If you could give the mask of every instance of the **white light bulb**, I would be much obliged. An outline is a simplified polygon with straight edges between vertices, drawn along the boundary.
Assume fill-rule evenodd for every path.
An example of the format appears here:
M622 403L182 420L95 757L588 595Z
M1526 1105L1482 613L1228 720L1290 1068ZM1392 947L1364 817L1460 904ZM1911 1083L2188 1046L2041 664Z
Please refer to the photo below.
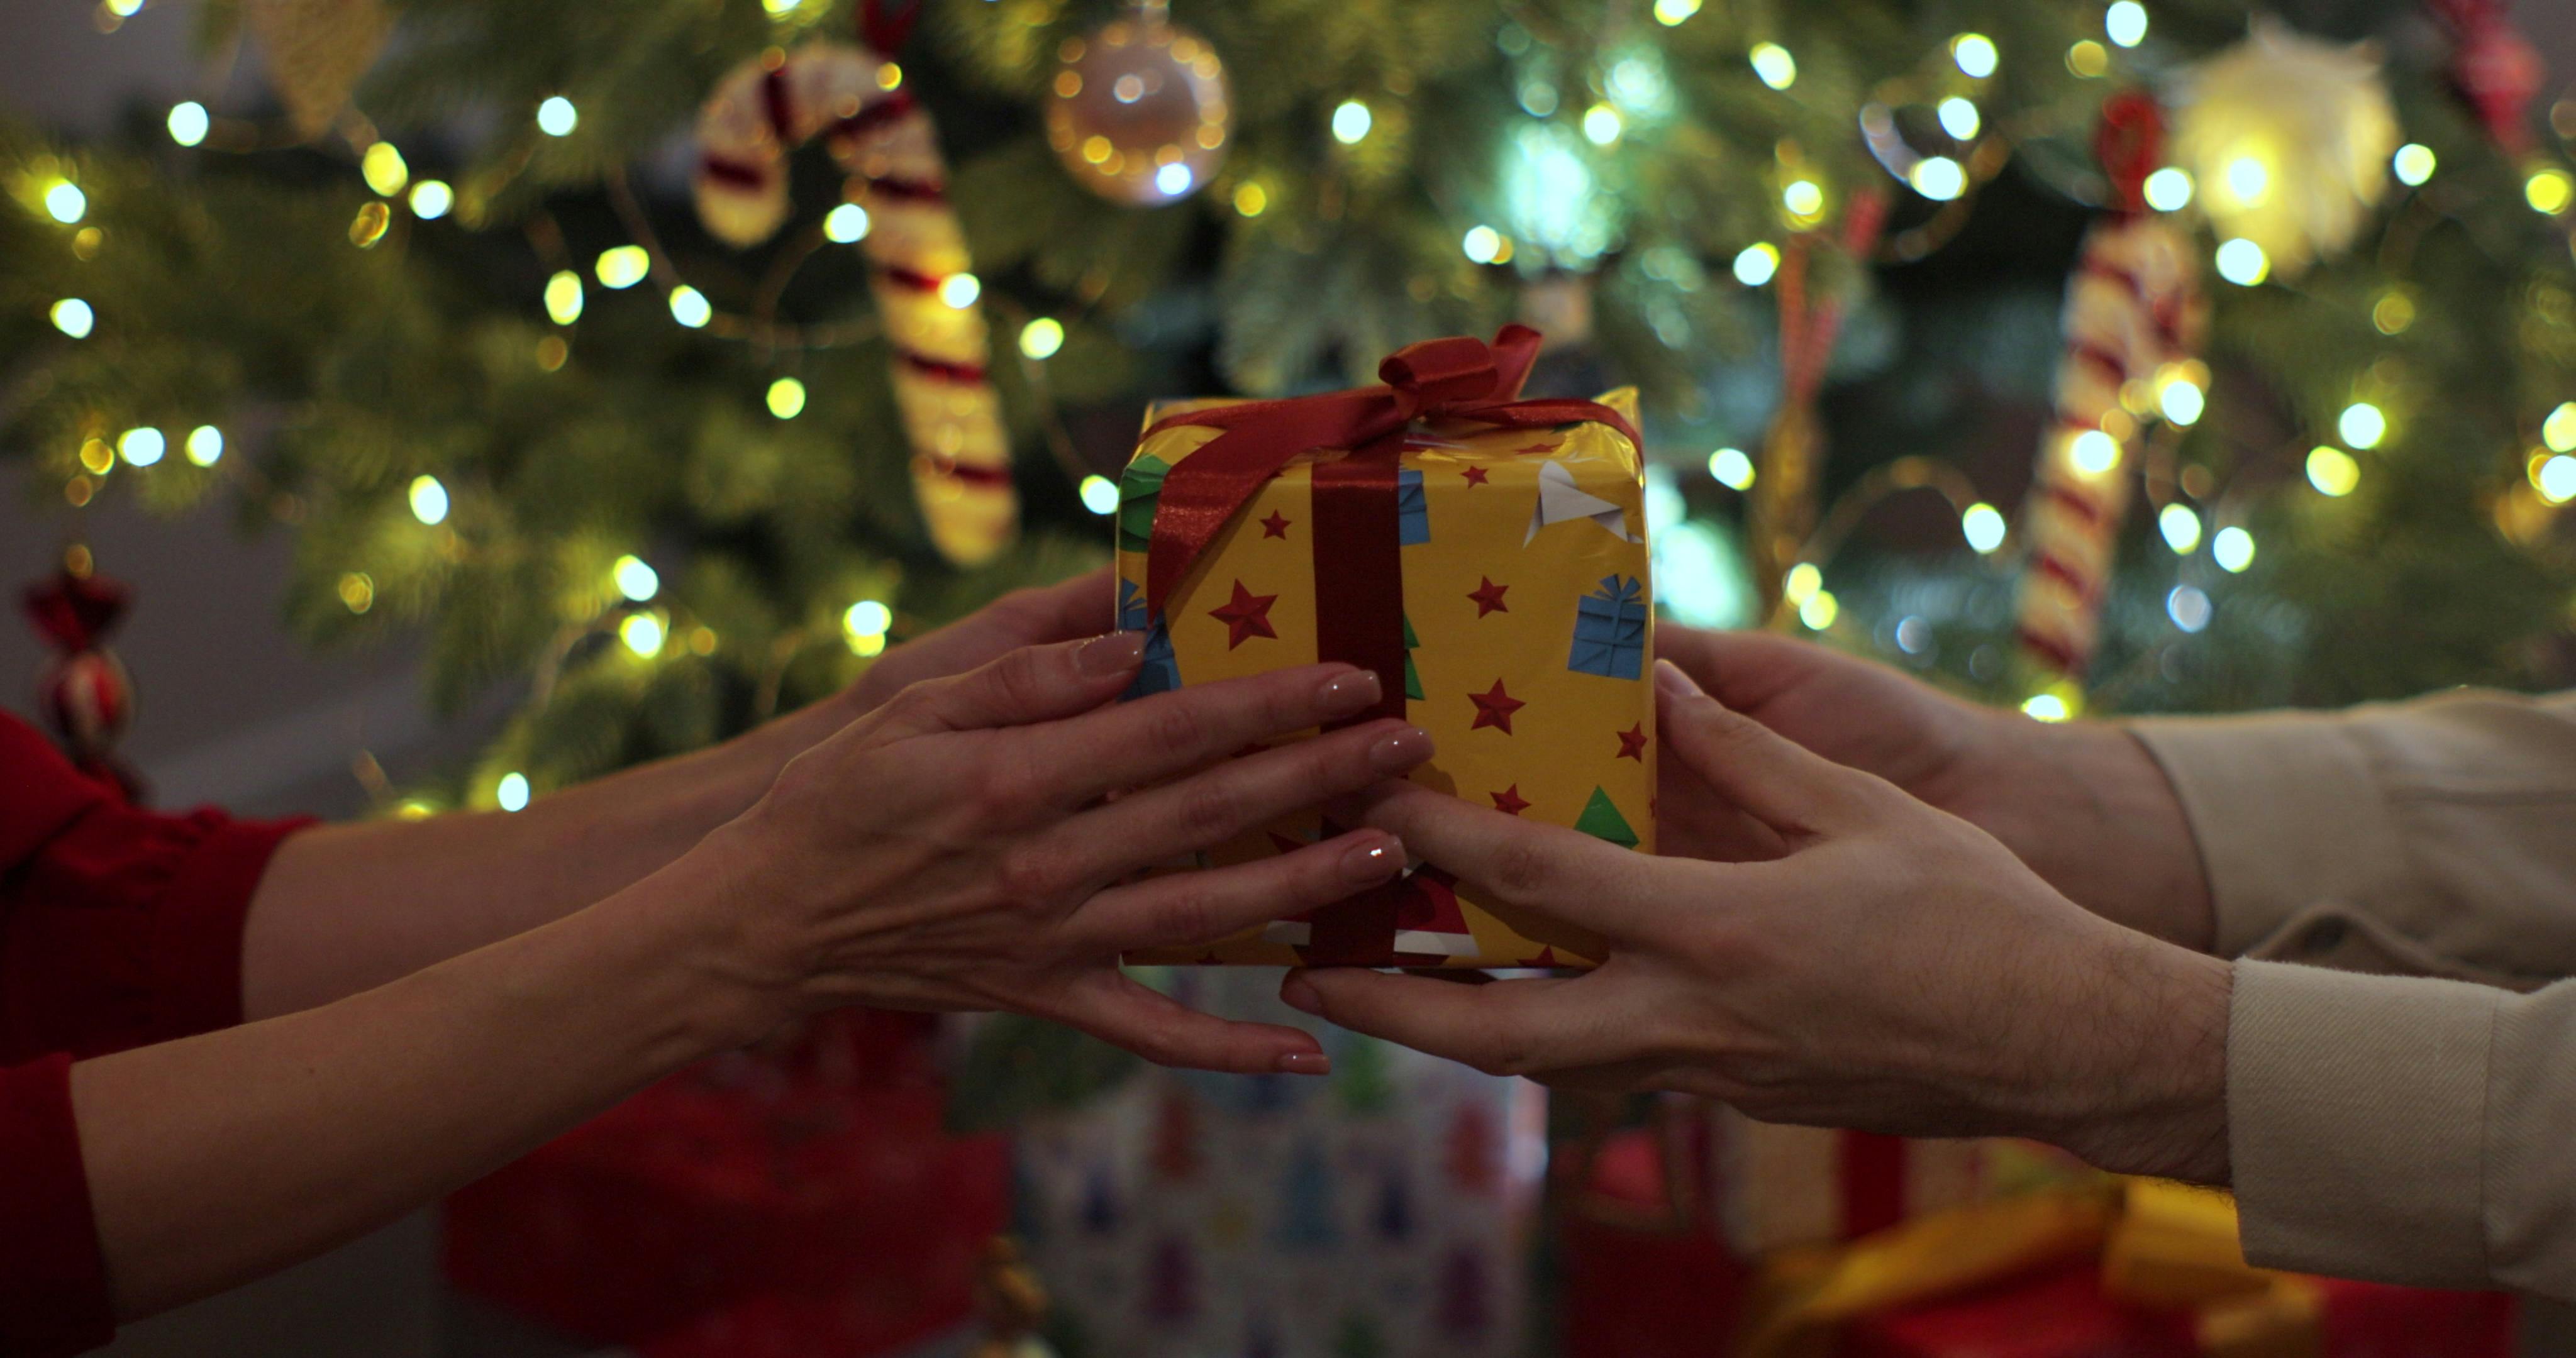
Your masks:
M194 147L201 143L210 130L211 119L204 105L195 101L184 101L172 106L166 121L167 130L173 141L182 147Z
M166 438L157 428L140 427L125 431L118 441L118 453L128 464L138 467L150 466L160 461L166 452Z
M222 458L225 448L224 436L216 426L202 424L191 431L183 445L184 454L190 462L200 467L212 467Z
M1120 500L1118 484L1104 476L1093 474L1085 476L1079 484L1078 491L1081 502L1088 511L1096 515L1109 515L1117 510Z
M612 577L617 588L628 600L641 603L652 599L659 590L658 573L647 563L632 554L619 557L613 564Z
M447 517L450 506L450 497L444 486L435 476L424 474L413 479L408 489L409 506L416 519L424 525L437 525Z
M1962 533L1971 548L1982 555L1991 554L2002 546L2008 534L2008 524L2003 514L1992 505L1980 502L1970 506L1962 513Z
M545 99L537 108L536 121L541 131L550 136L561 137L569 135L578 126L578 112L572 101L558 94Z
M1367 136L1373 124L1373 116L1366 105L1356 100L1346 100L1335 108L1330 121L1331 134L1339 142L1346 145L1356 144Z

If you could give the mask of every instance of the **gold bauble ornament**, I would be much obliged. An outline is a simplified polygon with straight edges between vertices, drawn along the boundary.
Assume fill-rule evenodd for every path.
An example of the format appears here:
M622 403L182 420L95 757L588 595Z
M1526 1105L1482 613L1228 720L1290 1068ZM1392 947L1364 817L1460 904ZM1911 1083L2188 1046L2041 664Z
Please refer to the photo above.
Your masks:
M2221 238L2246 238L2262 248L2275 275L2294 275L2319 256L2347 248L2385 191L2389 161L2400 140L2398 124L2381 72L2381 54L2376 43L2335 44L2303 36L2270 19L2258 18L2248 39L2207 59L2189 74L2182 88L2171 158L2193 175L2202 209Z
M1232 129L1232 113L1223 65L1207 41L1167 23L1161 4L1148 4L1085 38L1068 38L1058 49L1059 66L1044 111L1050 143L1076 181L1107 200L1148 207L1176 201L1204 187L1224 160Z

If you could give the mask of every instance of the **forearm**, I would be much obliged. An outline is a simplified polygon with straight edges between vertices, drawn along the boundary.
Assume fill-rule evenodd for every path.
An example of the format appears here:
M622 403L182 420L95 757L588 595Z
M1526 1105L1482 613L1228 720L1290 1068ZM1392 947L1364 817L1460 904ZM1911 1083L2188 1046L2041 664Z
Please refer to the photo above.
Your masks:
M2215 929L2211 891L2190 823L2166 774L2135 736L2117 724L2085 723L2052 726L2006 717L2006 768L1989 776L2023 789L1990 829L2058 890L2096 914L2171 943L2204 952L2212 947Z
M242 981L245 1018L254 1020L308 1009L394 980L437 962L552 921L622 890L678 858L710 830L739 814L762 794L784 762L858 713L857 699L844 695L778 720L722 746L649 764L544 796L519 813L462 813L415 821L382 821L322 828L297 835L279 848L253 898L243 941Z
M691 1058L758 1036L765 1014L742 986L711 971L724 938L705 903L720 897L702 864L690 859L590 910L323 1008L83 1062L73 1070L73 1098L100 1239L120 1317L137 1317L251 1279L379 1224L491 1169Z

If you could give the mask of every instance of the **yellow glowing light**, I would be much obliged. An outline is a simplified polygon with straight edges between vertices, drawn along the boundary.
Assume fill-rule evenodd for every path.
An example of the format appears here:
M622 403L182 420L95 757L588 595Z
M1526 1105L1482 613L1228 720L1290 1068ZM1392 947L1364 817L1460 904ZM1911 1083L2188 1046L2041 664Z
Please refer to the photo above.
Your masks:
M92 333L95 322L94 310L84 299L74 297L57 300L48 311L49 319L60 332L73 339L83 339Z
M2085 430L2074 436L2069 445L2069 458L2076 471L2089 476L2101 476L2118 466L2121 454L2121 444L2101 429Z
M78 223L87 211L87 196L76 186L66 181L57 180L44 192L43 201L48 212L55 220L66 225Z
M340 578L336 587L338 596L348 610L354 614L364 614L371 608L374 600L374 589L371 577L363 572L346 572Z
M144 0L104 0L104 7L108 13L119 19L131 18L140 12L144 5Z
M1916 162L1908 173L1908 182L1921 196L1934 201L1948 201L1956 199L1965 191L1966 175L1960 163L1946 156L1931 156Z
M673 318L684 327L701 328L709 323L713 315L712 306L702 294L692 287L684 284L674 288L669 295L668 304Z
M766 407L774 417L783 420L795 418L806 407L807 395L804 384L794 377L782 376L773 381L766 390L765 399Z
M630 553L617 558L612 567L612 579L619 592L630 601L641 603L650 600L657 594L659 587L658 573L650 565Z
M1733 261L1732 271L1739 282L1748 287L1758 287L1770 281L1777 271L1780 258L1777 248L1768 242L1758 242L1738 252Z
M666 628L661 619L651 613L640 612L629 615L621 622L618 631L621 640L632 653L643 658L650 658L660 653L666 637Z
M2540 461L2530 473L2531 480L2541 496L2551 504L2562 504L2576 497L2576 456L2559 454Z
M188 461L199 467L212 467L222 458L225 447L223 435L217 427L210 425L201 425L192 430L184 442L183 451Z
M162 460L167 446L165 436L157 428L139 427L123 432L118 441L117 450L121 458L130 465L138 467L152 466Z
M1800 623L1811 630L1822 632L1831 628L1839 613L1838 602L1832 592L1820 590L1797 607Z
M1344 101L1335 108L1330 121L1331 134L1339 142L1346 145L1356 144L1367 136L1373 124L1373 115L1366 105L1355 99Z
M1065 338L1064 329L1060 322L1050 317L1037 317L1023 326L1018 340L1019 347L1024 356L1032 360L1045 360L1060 351Z
M2437 167L2437 157L2431 149L2419 143L2409 143L2400 147L2392 156L2391 172L2400 182L2409 186L2419 186L2428 181Z
M1953 96L1941 100L1936 110L1938 119L1945 132L1954 139L1964 141L1977 137L1982 125L1981 114L1973 102L1965 98Z
M1793 217L1807 218L1817 216L1823 210L1823 194L1821 188L1811 180L1799 179L1787 184L1782 191L1783 208Z
M389 198L399 194L410 179L407 164L397 148L390 142L381 140L370 145L362 155L360 164L361 176L374 192Z
M408 821L416 821L426 819L435 814L436 809L430 802L420 799L407 799L400 803L396 810L397 818ZM352 610L363 612L363 607Z
M445 216L453 207L454 195L450 185L436 179L424 179L413 184L408 200L411 209L415 216L425 220L434 220Z
M878 600L862 600L850 606L842 618L844 632L853 649L864 655L871 655L882 649L885 635L892 621L891 610ZM872 640L877 644L871 649L860 649L860 643Z
M545 288L543 296L545 308L551 320L557 325L570 326L582 315L584 296L580 278L575 272L564 270L552 274Z
M823 221L823 231L828 240L842 244L855 243L865 238L871 226L870 217L864 208L856 204L844 203L828 212Z
M352 244L362 249L370 248L381 240L389 228L391 221L390 210L382 200L370 200L360 206L349 227L348 236Z
M1963 73L1973 78L1982 79L1992 76L1998 67L1999 55L1994 43L1984 35L1972 32L1959 34L1951 40L1950 49L1953 60Z
M2202 522L2200 516L2190 507L2180 503L2172 503L2164 507L2159 513L2157 522L2160 533L2172 551L2179 555L2188 555L2196 549L2202 538Z
M540 338L536 346L536 361L541 371L552 372L560 370L569 357L569 346L561 335L550 333Z
M2040 693L2026 700L2020 709L2027 715L2039 721L2055 723L2068 720L2072 714L2064 698L2054 693Z
M940 283L938 290L941 301L950 308L962 310L974 305L980 296L980 281L973 273L961 272L949 276Z
M904 72L897 62L888 61L880 64L876 74L876 82L882 90L891 91L900 87L904 79Z
M2217 564L2230 573L2241 573L2250 567L2256 554L2256 545L2253 537L2246 529L2231 526L2220 530L2212 540L2212 555Z
M1107 477L1094 474L1083 477L1078 487L1078 495L1085 509L1096 515L1109 515L1117 510L1120 499L1118 485Z
M505 774L498 782L495 792L496 804L505 812L515 813L525 808L530 801L531 791L529 782L523 773L514 771Z
M2156 170L2148 176L2143 185L2144 197L2149 206L2159 211L2170 212L2179 210L2190 203L2195 186L2188 172L2171 166Z
M2565 212L2576 195L2576 182L2564 171L2554 168L2545 168L2530 175L2525 184L2526 200L2533 209L2541 213L2554 216Z
M1475 263L1486 264L1494 262L1501 249L1501 235L1494 228L1480 224L1470 229L1465 235L1462 242L1462 250L1466 258Z
M2392 288L2384 294L2374 306L2372 316L2375 327L2383 334L2392 336L2400 334L2410 328L2416 316L2416 308L2408 295L2401 290Z
M578 124L578 110L568 98L558 95L543 100L536 111L536 122L541 131L550 136L563 137L574 131Z
M2250 239L2234 238L2220 244L2215 256L2216 269L2224 279L2242 286L2256 286L2268 278L2269 260L2262 248Z
M1812 563L1801 562L1792 567L1783 580L1783 598L1794 606L1801 606L1821 591L1823 583L1820 569Z
M1666 26L1677 26L1697 14L1702 6L1702 0L1654 0L1653 13L1658 22Z
M2345 408L2338 420L2338 431L2344 442L2353 448L2366 450L2378 446L2386 434L2387 427L2384 414L2375 405L2365 402L2357 402Z
M2566 402L2555 407L2545 419L2542 428L2543 441L2552 452L2561 453L2576 452L2576 402Z
M1753 462L1742 450L1732 447L1721 447L1711 454L1708 461L1709 474L1721 484L1739 492L1748 491L1757 479L1757 469Z
M712 655L717 648L719 639L717 633L711 628L701 625L691 630L688 639L689 650L695 655L704 656Z
M2312 449L2305 462L2306 476L2318 491L2329 497L2341 497L2349 494L2358 484L2361 469L2356 459L2342 449L2322 445Z
M1624 123L1617 111L1606 103L1595 103L1586 110L1580 122L1585 138L1597 146L1606 147L1616 142L1624 131Z
M450 497L444 486L435 476L424 474L414 478L408 489L408 501L411 512L420 523L433 526L445 521L450 508Z
M1237 187L1232 196L1232 204L1239 215L1247 218L1258 217L1266 210L1268 199L1266 192L1258 183L1246 182Z
M211 120L207 110L201 103L194 101L182 101L171 108L166 121L168 133L174 142L183 147L193 147L199 145L210 130Z
M2098 78L2107 73L2109 66L2108 51L2101 43L2088 39L2073 43L2067 51L2066 63L2070 71L2081 77Z
M2149 28L2149 17L2144 7L2135 0L2116 0L2106 9L2104 23L2106 36L2115 44L2122 47L2134 47L2144 40Z
M82 466L94 475L104 476L112 470L115 464L115 452L104 440L96 438L85 439L78 451L78 458Z
M2205 395L2197 384L2185 378L2176 377L2163 383L2158 393L2159 407L2166 420L2175 425L2187 427L2198 422L2205 410Z
M623 245L603 251L595 261L594 274L603 286L612 290L621 290L632 286L646 277L650 271L651 257L643 247L636 245Z
M1748 60L1757 77L1766 85L1775 90L1787 90L1797 79L1797 65L1793 56L1788 50L1774 43L1765 42L1754 45L1748 53Z
M2269 196L2271 172L2263 160L2250 155L2242 155L2229 160L2224 170L2224 182L2229 192L2238 204L2248 207L2260 205Z
M1991 554L2002 546L2008 534L2008 523L2003 514L1991 504L1979 502L1969 506L1961 515L1962 534L1973 550L1982 555Z

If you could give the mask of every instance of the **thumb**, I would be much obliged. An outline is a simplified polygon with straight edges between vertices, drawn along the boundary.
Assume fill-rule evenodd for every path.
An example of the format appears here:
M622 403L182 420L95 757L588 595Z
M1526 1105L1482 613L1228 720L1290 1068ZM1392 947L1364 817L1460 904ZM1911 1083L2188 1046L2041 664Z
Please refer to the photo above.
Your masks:
M1868 778L1815 754L1712 698L1672 661L1659 659L1654 667L1660 704L1659 737L1662 748L1737 807L1779 831L1824 832L1854 824L1866 814Z
M1089 711L1116 697L1128 684L1141 662L1144 637L1138 632L1115 632L1080 641L1020 648L964 674L914 683L886 705L887 729L900 735L1023 725L1063 718Z

